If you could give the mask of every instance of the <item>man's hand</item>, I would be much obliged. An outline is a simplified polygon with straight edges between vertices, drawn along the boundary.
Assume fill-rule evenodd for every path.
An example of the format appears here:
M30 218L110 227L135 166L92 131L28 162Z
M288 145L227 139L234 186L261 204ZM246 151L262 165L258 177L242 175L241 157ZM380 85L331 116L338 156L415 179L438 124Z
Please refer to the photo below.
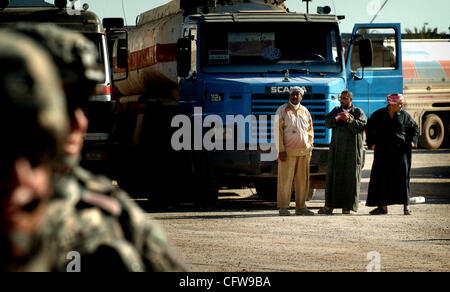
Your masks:
M349 113L345 113L343 112L339 114L339 119L340 119L347 123L350 121L350 118L354 118L352 117L354 116Z
M336 122L337 121L341 120L347 123L350 121L350 118L355 118L350 113L346 113L342 112L341 113L340 112L336 118Z
M287 153L285 152L280 152L279 155L279 157L278 157L280 161L285 162L287 159Z

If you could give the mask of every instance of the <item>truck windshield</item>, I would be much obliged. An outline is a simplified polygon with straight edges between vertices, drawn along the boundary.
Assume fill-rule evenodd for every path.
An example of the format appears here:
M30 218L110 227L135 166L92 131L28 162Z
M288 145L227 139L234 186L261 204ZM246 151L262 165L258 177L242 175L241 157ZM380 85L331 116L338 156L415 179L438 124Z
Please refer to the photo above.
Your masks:
M55 1L47 0L48 1L42 0L10 0L9 8L10 7L52 7L54 2Z
M201 31L201 61L202 71L206 73L264 73L281 72L288 69L292 72L331 73L338 73L342 71L341 53L339 35L336 24L322 23L269 23L231 23L203 24Z

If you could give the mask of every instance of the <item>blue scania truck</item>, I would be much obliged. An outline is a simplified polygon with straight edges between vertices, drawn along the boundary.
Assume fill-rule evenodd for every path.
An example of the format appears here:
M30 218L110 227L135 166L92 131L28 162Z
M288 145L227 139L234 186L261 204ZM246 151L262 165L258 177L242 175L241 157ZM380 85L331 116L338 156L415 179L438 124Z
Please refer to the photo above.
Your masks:
M260 197L276 199L277 162L260 158L267 153L264 142L274 142L271 123L261 124L259 117L274 115L278 107L288 101L291 86L301 86L307 90L302 102L309 110L313 118L315 137L315 147L311 164L311 189L324 188L328 148L331 138L331 131L325 127L324 116L339 104L338 96L345 89L353 90L355 106L360 107L368 115L386 105L386 96L390 93L400 93L403 89L401 36L400 24L356 24L350 42L344 46L339 25L344 16L330 15L330 7L319 7L316 14L288 12L283 1L261 0L236 1L204 0L192 1L174 0L167 4L139 15L136 27L129 29L128 46L130 51L128 69L113 68L115 80L128 75L127 79L116 83L113 98L120 104L116 136L121 147L119 166L128 180L127 187L136 187L137 182L159 184L180 194L192 187L192 193L201 193L201 198L216 197L219 187L255 186ZM214 130L212 142L217 145L243 133L244 149L234 141L234 147L211 151L198 143L211 131L213 123L207 121L209 116L222 117L224 131ZM176 148L173 144L173 136L183 126L193 137L184 136L177 141L186 147ZM235 123L226 124L229 116L245 118L247 123L245 129L239 129ZM190 118L191 124L186 127L187 119L173 120L181 115Z

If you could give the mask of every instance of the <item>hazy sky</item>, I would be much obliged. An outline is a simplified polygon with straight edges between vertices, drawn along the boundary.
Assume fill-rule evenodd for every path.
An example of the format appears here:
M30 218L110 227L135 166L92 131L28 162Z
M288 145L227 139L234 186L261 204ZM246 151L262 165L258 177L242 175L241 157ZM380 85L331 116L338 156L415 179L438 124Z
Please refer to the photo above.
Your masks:
M388 0L384 8L374 22L401 22L403 31L407 28L422 27L426 22L428 27L438 27L439 32L449 33L450 21L449 22L450 6L450 0ZM351 32L354 23L359 23L370 22L377 11L386 0L333 0L336 8L337 14L346 16L346 19L341 22L341 32ZM141 13L158 6L170 2L170 0L123 0L124 7L127 23L130 25L134 25L137 16ZM101 18L106 17L123 17L122 0L79 0L78 3L89 3L91 10L97 13ZM300 0L287 0L286 5L291 11L302 12L306 12L306 5ZM331 0L313 0L310 6L310 12L315 13L318 6L322 6L327 5L331 7L334 14L333 1Z

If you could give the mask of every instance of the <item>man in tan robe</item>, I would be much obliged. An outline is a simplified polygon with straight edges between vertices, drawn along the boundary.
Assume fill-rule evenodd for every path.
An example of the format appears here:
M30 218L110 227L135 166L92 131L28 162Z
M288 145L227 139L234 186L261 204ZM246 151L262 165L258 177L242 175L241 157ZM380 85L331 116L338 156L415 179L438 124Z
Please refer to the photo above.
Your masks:
M276 114L279 118L279 137L277 143L279 155L278 178L278 187L277 200L280 216L286 216L290 215L289 208L293 182L295 182L295 187L296 215L314 215L314 213L307 208L305 203L308 195L310 184L309 171L309 167L313 145L314 135L312 118L308 110L300 104L305 92L303 88L293 86L290 90L290 101L279 108Z

